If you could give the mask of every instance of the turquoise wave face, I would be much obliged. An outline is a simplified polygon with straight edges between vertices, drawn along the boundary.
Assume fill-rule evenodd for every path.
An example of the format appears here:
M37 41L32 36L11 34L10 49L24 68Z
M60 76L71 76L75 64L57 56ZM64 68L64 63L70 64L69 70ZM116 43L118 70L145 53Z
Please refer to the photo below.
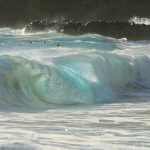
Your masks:
M35 107L46 107L68 105L87 104L85 105L100 104L108 102L114 102L123 101L125 97L138 96L149 96L150 80L150 68L149 70L150 61L149 57L150 55L149 46L150 46L148 41L137 41L139 42L127 41L124 39L114 39L91 34L80 36L68 36L54 32L23 35L20 30L16 31L7 28L5 29L0 29L0 104L3 108L4 106Z
M111 99L112 95L112 92L108 86L104 83L98 79L94 72L92 65L86 60L80 64L75 62L68 65L69 60L65 62L61 60L56 61L53 65L44 65L37 62L27 60L21 57L11 56L0 56L0 71L1 69L0 75L1 91L0 95L1 103L6 104L11 104L20 106L21 105L26 106L24 105L34 106L61 105L84 104L92 104L103 101L107 99Z

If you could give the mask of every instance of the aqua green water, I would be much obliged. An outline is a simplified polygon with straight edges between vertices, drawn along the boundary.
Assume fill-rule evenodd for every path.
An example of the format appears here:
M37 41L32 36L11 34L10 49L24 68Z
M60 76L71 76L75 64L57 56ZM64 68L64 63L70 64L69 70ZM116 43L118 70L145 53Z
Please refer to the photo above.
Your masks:
M150 45L149 41L128 41L125 39L115 39L93 34L78 36L70 36L61 34L54 32L30 34L24 34L22 30L14 30L7 28L2 28L0 31L0 119L0 148L3 149L27 150L32 149L40 149L44 150L51 149L112 149L123 150L132 149L145 150L149 149L149 127L150 123L149 118L149 104L150 72L149 66L150 64Z

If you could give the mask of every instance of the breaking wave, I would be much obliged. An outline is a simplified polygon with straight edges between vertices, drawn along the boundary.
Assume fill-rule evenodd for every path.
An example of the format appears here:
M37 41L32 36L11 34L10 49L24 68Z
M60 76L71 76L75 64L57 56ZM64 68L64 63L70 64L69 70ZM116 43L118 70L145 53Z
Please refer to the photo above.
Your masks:
M150 61L149 57L143 56L137 58L125 56L121 56L117 54L95 52L91 54L78 55L74 55L66 56L54 59L52 65L45 65L34 61L30 61L21 57L9 56L0 56L0 100L1 106L6 105L27 106L34 107L38 107L56 105L90 104L103 103L108 102L112 102L122 96L130 96L130 94L135 95L134 91L147 91L150 87L150 68L149 70Z
M148 18L144 18L135 17L131 18L129 22L132 24L133 23L141 25L143 24L146 25L150 25L150 19Z
M150 63L149 41L140 41L134 42L121 39L113 39L94 34L88 34L80 36L70 36L54 32L22 35L21 30L13 30L5 28L0 30L0 39L1 43L0 52L0 107L4 108L10 106L34 108L33 107L43 108L48 107L71 105L86 105L108 103L113 102L124 101L124 97L149 96L150 82L150 71L149 67Z

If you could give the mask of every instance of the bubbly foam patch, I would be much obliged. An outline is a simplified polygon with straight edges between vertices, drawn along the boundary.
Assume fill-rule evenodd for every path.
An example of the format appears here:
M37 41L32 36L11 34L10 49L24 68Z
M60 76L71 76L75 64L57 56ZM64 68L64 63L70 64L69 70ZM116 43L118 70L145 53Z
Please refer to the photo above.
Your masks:
M141 24L150 25L150 18L144 18L134 17L130 19L130 22L133 23L143 25Z

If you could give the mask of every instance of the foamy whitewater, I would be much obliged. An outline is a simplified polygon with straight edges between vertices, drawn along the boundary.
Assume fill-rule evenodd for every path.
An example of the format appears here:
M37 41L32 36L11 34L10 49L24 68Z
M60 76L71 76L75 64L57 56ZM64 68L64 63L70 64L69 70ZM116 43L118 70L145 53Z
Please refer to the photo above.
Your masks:
M145 150L150 149L150 88L150 41L129 41L125 38L121 39L116 39L94 34L88 34L80 36L70 36L52 31L45 33L24 34L22 30L15 30L7 28L1 28L0 31L0 150L80 150Z

